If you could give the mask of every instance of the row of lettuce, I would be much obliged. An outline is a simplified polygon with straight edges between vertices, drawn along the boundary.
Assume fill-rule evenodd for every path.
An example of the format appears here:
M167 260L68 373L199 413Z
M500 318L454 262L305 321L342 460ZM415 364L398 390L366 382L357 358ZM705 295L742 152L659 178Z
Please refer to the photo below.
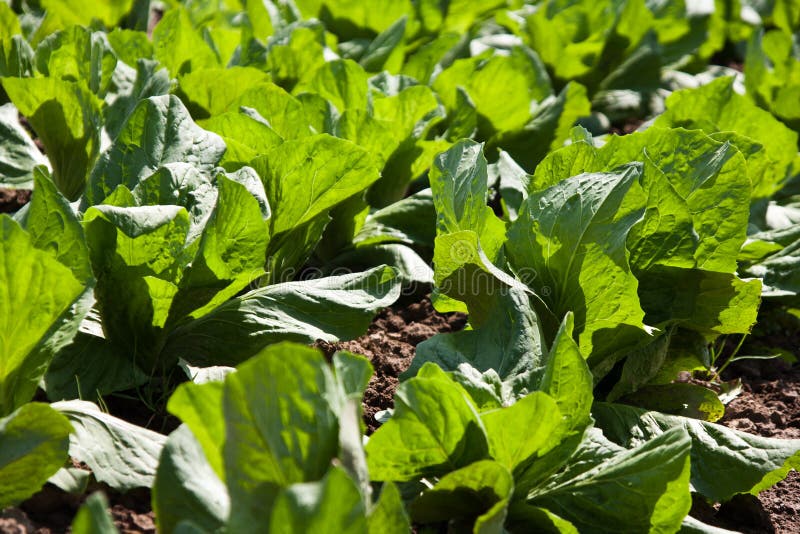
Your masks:
M13 216L0 216L1 357L0 366L0 508L21 502L48 482L80 495L92 478L117 490L149 487L161 531L408 532L411 522L479 532L720 531L687 517L693 494L714 503L768 488L800 465L800 441L761 438L715 425L725 410L715 390L676 381L677 373L719 367L710 348L723 336L750 332L763 298L794 308L800 288L797 130L799 4L778 0L768 8L721 2L712 10L675 2L440 2L191 2L169 9L147 37L149 2L51 2L0 4L0 173L3 185L35 189L31 202ZM359 404L373 369L361 356L337 352L330 365L308 343L356 338L375 314L413 284L431 287L437 310L468 312L470 329L424 341L396 394L393 415L364 443ZM111 416L87 401L134 388L148 403L169 397L168 410L185 424L166 437ZM75 517L75 531L108 532L113 528L99 494ZM707 62L727 44L741 46L746 56L744 79ZM624 137L601 137L611 122L654 115L646 130ZM91 467L91 473L64 463L68 456ZM40 387L52 404L30 402Z

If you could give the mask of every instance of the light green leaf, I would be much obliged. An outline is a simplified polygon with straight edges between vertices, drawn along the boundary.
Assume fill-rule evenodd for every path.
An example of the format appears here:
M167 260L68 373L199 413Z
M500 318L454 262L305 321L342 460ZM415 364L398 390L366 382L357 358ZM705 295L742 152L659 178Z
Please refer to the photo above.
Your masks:
M488 444L484 428L467 393L433 364L428 364L420 371L420 375L401 384L395 395L395 411L391 419L379 428L371 437L366 447L369 471L373 480L405 481L425 476L441 475L488 457ZM438 373L423 375L425 370Z
M508 55L486 53L466 59L459 59L437 76L433 85L449 112L456 111L459 103L457 88L462 87L466 92L478 113L478 138L486 140L498 133L522 128L531 117L531 103L542 101L552 93L549 78L542 64L530 50L520 47L513 47Z
M555 400L544 392L538 391L525 396L510 406L481 413L481 418L486 429L491 457L510 471L534 458L542 456L559 444L570 429ZM527 430L519 433L519 429Z
M202 317L176 329L171 335L164 352L194 362L218 365L235 365L250 357L269 344L287 340L311 343L319 339L332 342L356 337L364 333L376 311L393 303L399 295L400 284L393 270L386 267L378 267L367 272L299 282L288 282L251 291L224 304Z
M104 127L112 141L116 139L129 117L141 100L154 96L166 95L170 91L171 85L169 75L166 69L160 67L156 61L142 58L135 61L132 65L135 70L124 65L118 65L112 81L116 87L116 91L106 96L105 122Z
M176 7L165 13L153 31L152 37L155 57L161 64L167 68L174 78L186 73L219 66L219 58L193 26L187 11L181 7Z
M411 527L409 518L406 512L404 504L397 486L391 482L387 482L383 484L379 498L368 518L368 534L406 534Z
M646 411L638 408L615 404L595 403L593 414L606 435L618 443L633 446L677 428L683 428L691 437L691 451L692 465L691 482L695 490L712 501L726 501L738 493L757 493L770 487L785 477L790 469L800 467L800 440L777 439L758 436L727 428L721 425L688 418Z
M575 315L575 331L581 351L592 367L605 360L617 358L620 349L639 342L646 334L636 291L638 283L628 264L625 242L629 231L642 218L643 210L625 206L624 197L640 175L640 167L632 165L617 172L585 174L566 179L546 190L532 194L528 197L518 218L510 225L506 247L513 268L526 284L541 298L559 319L571 310Z
M128 119L114 143L101 157L91 173L86 199L89 205L98 204L120 184L132 189L144 178L152 174L161 166L167 163L180 162L192 164L204 174L210 175L226 149L223 141L215 134L203 130L193 123L188 111L175 95L149 97L140 102Z
M269 347L242 365L226 379L224 396L225 432L226 437L223 452L226 478L231 497L231 512L228 528L235 530L254 525L275 502L282 488L297 483L318 480L323 477L338 449L338 425L336 417L324 395L332 378L319 350L287 343Z
M108 91L117 60L104 33L91 31L79 26L73 26L65 30L48 36L37 46L35 60L37 69L43 76L74 82L83 82L92 93L102 98Z
M225 423L223 411L223 405L224 383L215 381L202 384L197 384L189 382L182 384L177 388L168 401L167 410L172 414L178 417L191 431L198 443L202 448L207 463L220 479L224 480L225 476L222 451L225 438Z
M782 124L768 112L760 109L746 97L738 94L733 90L733 78L720 78L699 88L679 91L670 96L666 101L667 110L656 119L655 126L681 126L687 128L698 128L709 134L730 131L749 137L761 144L769 157L774 163L763 176L749 176L753 186L753 198L757 199L771 196L791 175L790 167L797 151L797 134Z
M287 141L271 150L268 154L253 161L252 165L261 177L273 209L272 226L272 236L289 231L309 221L350 197L364 190L379 178L379 173L372 156L355 144L326 135L316 135L304 139Z
M27 403L6 417L0 419L0 509L20 503L38 491L46 482L67 460L68 437L72 429L69 420L45 404L37 403Z
M69 267L76 279L87 283L93 277L89 261L88 249L85 240L83 229L72 207L57 189L45 168L37 167L34 171L34 191L24 221L25 228L31 234L32 242L36 248L50 252L64 265Z
M90 208L83 218L93 268L97 278L95 293L106 337L118 350L135 357L130 351L135 347L136 363L147 372L151 372L159 362L159 354L164 341L171 303L177 293L183 267L190 261L185 246L189 225L188 214L184 208L177 206L149 206L124 208L103 205Z
M178 532L182 522L186 521L203 526L202 532L211 532L223 528L227 521L230 508L230 500L227 488L208 463L201 447L187 426L179 426L167 439L160 458L153 485L152 501L159 532Z
M85 289L75 278L67 267L58 262L50 253L35 248L31 236L24 231L8 215L2 215L0 221L0 286L4 288L0 308L0 414L7 414L31 399L55 352L59 347L49 347L56 350L47 350L50 337L56 335L66 322L71 324L74 314L71 307ZM67 344L78 328L74 328L66 340ZM75 321L80 322L82 315Z
M30 123L43 144L49 160L52 165L54 181L61 192L70 201L76 200L84 190L88 173L98 154L100 146L100 120L102 102L79 83L55 78L13 78L7 77L2 79L2 85L11 100Z
M78 511L71 525L72 531L76 534L114 534L118 532L113 522L109 509L109 504L106 498L102 492L95 492L88 497L85 502Z
M357 534L366 532L367 524L365 507L357 486L344 470L333 466L321 481L293 484L284 489L276 498L270 519L269 532L280 534L301 534L309 532L321 532L327 530L348 534Z
M166 440L163 435L132 424L103 412L93 403L80 400L53 402L52 407L68 418L75 430L70 436L70 456L78 461L85 462L91 469L96 479L119 491L124 491L139 487L151 487L158 463L159 456Z
M689 490L689 455L691 440L683 429L674 429L631 450L619 451L601 460L590 447L582 453L589 455L589 465L577 472L568 469L541 488L533 490L528 496L528 503L544 508L569 521L581 530L596 532L620 532L621 527L630 532L667 532L676 531L692 505Z
M264 82L269 82L269 75L257 69L248 67L232 67L230 68L208 68L191 72L182 76L179 82L180 90L185 97L185 103L193 113L194 118L201 118L205 116L215 116L230 111L237 111L235 103L244 92L254 85Z
M335 60L323 64L308 81L297 86L294 91L295 94L306 92L316 93L332 103L341 114L348 110L362 110L367 109L368 95L368 76L364 69L357 63L351 60Z

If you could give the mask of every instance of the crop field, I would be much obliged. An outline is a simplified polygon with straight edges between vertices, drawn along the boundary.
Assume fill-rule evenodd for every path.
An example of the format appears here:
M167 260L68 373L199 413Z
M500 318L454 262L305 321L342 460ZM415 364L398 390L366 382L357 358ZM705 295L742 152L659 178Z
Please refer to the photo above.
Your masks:
M516 534L521 533L800 533L800 0L0 0L0 532L22 533Z

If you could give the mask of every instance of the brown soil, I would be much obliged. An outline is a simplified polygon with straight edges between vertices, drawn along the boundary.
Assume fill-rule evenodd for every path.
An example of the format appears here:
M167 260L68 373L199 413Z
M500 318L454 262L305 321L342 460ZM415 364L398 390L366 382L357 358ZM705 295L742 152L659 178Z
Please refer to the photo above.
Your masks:
M430 301L427 297L421 301L402 307L389 308L380 313L375 319L365 335L351 341L335 343L318 342L318 346L329 356L337 350L345 350L368 357L371 361L375 372L369 383L364 400L364 420L367 426L367 431L370 435L379 425L373 416L380 411L393 407L393 397L398 381L398 376L409 367L414 356L416 345L438 333L461 330L466 325L466 316L458 313L438 314L433 308Z
M0 188L0 213L12 213L17 211L29 201L31 196L31 191L29 190L17 189L19 190Z

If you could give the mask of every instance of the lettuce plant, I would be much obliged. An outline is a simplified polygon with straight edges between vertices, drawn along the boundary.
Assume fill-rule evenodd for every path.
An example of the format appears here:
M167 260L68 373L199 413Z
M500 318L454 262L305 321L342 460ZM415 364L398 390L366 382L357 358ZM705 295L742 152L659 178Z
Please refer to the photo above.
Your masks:
M329 367L319 351L291 343L270 346L219 381L182 384L169 401L169 409L186 423L169 436L156 475L153 498L160 531L171 532L184 528L207 531L244 529L257 532L302 532L332 528L344 532L407 532L410 526L396 487L387 483L377 497L369 483L361 438L360 401L373 369L365 359L342 351L333 355L333 368Z

